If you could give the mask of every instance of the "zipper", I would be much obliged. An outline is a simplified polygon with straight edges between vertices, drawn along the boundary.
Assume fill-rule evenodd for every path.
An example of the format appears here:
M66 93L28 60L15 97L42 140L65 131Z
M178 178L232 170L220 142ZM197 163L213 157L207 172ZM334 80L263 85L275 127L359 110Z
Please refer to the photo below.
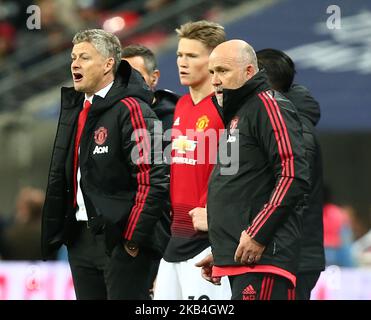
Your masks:
M273 255L275 255L276 251L276 242L273 242Z

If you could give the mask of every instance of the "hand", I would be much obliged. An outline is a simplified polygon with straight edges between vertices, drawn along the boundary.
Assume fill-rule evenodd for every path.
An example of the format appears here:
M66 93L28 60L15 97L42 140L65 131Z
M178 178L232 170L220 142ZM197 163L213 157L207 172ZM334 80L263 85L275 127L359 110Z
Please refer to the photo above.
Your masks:
M207 217L207 213L206 208L198 207L195 208L189 211L189 215L191 216L193 225L195 230L200 231L208 231Z
M220 285L221 283L221 277L212 277L212 268L214 263L212 254L210 254L194 265L197 267L201 267L201 274L204 279L214 284L215 285Z
M131 241L125 241L124 246L125 251L130 255L130 256L135 257L138 255L139 251L139 247Z
M260 244L253 239L244 231L242 231L239 244L236 250L234 258L235 262L238 262L242 264L253 264L258 262L261 258L261 256L264 250L265 250L265 246Z

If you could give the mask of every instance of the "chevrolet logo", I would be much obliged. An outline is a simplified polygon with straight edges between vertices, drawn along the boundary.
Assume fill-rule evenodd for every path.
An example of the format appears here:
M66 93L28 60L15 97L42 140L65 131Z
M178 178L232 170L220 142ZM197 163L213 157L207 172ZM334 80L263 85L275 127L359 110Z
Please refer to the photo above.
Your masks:
M196 147L197 142L192 140L187 140L187 136L178 136L177 138L173 140L172 144L172 148L173 150L177 150L179 154L184 154L188 151L194 151Z

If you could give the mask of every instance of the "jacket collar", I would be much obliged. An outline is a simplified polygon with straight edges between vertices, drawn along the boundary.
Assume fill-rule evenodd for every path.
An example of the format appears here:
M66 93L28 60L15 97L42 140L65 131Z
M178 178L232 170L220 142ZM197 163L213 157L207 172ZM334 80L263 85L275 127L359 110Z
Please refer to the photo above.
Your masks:
M223 108L222 108L225 121L226 125L238 111L241 108L245 106L244 101L250 98L249 97L254 95L258 92L270 89L270 88L267 82L267 78L265 70L261 70L256 74L241 87L237 89L223 89Z
M321 114L320 107L319 103L315 100L307 88L300 85L294 84L290 87L289 92L283 93L295 106L300 116L305 118L312 124L310 125L316 126L320 119Z

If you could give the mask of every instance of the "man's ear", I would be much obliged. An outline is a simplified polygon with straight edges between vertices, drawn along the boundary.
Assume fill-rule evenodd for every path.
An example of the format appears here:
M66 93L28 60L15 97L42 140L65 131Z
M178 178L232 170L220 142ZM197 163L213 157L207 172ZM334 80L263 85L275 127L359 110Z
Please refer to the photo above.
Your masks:
M104 74L106 74L112 71L113 70L114 62L115 62L113 57L109 57L111 58L107 58L105 64L104 70Z
M158 83L160 76L160 72L157 68L156 70L154 70L150 76L150 87L154 90L156 87Z
M257 71L253 64L248 64L246 68L246 72L247 78L248 80L252 78L257 72Z

